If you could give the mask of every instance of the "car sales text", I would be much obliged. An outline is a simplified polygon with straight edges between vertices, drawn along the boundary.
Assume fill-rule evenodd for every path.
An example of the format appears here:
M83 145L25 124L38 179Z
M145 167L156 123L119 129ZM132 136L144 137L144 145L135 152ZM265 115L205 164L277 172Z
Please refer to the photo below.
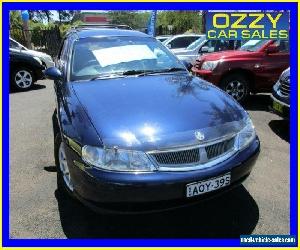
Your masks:
M279 12L275 13L210 13L212 18L209 20L212 24L207 31L207 35L208 39L273 39L288 39L288 29L279 29L278 25L281 19L285 13Z

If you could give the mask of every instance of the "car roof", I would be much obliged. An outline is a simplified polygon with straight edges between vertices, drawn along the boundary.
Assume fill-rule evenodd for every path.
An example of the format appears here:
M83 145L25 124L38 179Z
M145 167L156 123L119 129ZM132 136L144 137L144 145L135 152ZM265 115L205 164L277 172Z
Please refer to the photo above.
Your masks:
M192 36L200 37L204 35L205 34L196 34L190 33L188 34L181 34L175 35L171 38L183 37L187 37Z
M118 36L127 36L146 37L150 37L150 36L144 33L138 31L132 30L123 29L109 28L79 28L81 29L77 29L71 30L70 34L73 33L77 34L80 39L82 38L95 37L99 37Z

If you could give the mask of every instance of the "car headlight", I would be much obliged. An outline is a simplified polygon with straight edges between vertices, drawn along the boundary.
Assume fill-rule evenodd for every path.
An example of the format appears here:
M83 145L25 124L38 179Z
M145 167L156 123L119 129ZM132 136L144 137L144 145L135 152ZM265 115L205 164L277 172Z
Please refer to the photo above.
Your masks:
M250 118L248 118L246 122L246 126L238 133L236 143L236 147L239 151L240 150L248 146L253 140L256 136L256 134L254 126Z
M100 148L86 145L82 149L82 158L87 164L91 165L96 168L114 171L133 172L147 172L154 171L155 167L144 152L127 150L117 149L119 148L108 149Z
M201 69L204 70L208 70L213 71L216 67L218 65L218 61L206 61L202 64Z
M40 58L35 56L33 58L37 61L42 65L43 64Z

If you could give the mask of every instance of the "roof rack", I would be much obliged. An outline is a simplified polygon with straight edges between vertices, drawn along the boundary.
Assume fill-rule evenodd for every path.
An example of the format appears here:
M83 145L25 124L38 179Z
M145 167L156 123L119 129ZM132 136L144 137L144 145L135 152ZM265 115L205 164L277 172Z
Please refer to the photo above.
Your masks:
M73 28L78 29L85 29L102 28L110 28L121 29L132 30L132 28L131 27L127 25L117 24L81 24L76 26Z

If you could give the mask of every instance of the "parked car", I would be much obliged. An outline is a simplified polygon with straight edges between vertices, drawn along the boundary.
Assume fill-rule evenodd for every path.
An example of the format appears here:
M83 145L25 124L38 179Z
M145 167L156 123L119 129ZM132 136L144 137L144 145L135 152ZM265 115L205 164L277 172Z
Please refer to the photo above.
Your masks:
M205 35L201 36L201 37L191 44L186 48L180 49L175 49L171 51L182 61L188 62L189 63L193 65L199 56L209 53L217 52L227 50L235 50L239 48L241 44L241 41L225 40L207 40Z
M192 34L183 34L179 35L175 35L169 38L162 43L171 50L181 48L185 48L187 47L192 43L203 36L204 35Z
M23 53L29 55L37 57L39 57L42 62L45 66L46 67L53 67L54 65L54 63L51 56L45 53L33 50L30 50L28 49L24 46L11 38L9 38L10 44L10 51L14 51Z
M163 35L161 36L157 36L155 37L158 41L163 42L171 37L171 35Z
M18 90L27 90L31 88L36 81L44 77L43 72L45 67L39 58L34 56L15 51L9 51L10 67L10 83L12 87Z
M279 79L276 83L273 88L273 91L271 97L271 109L276 113L284 118L285 118L289 119L290 115L290 68L288 68L280 75Z
M54 80L57 107L54 118L55 158L58 171L58 189L74 196L96 211L112 210L123 211L128 208L130 212L134 211L163 209L181 205L185 205L227 190L241 183L250 173L260 148L260 143L249 115L236 101L211 84L196 77L191 76L184 66L170 51L154 38L137 31L110 29L74 29L65 36L58 58L58 68L48 68L45 72L46 77Z
M271 92L273 84L278 78L282 71L289 66L289 40L248 40L239 50L233 51L226 51L208 54L201 57L196 62L191 71L196 75L220 87L230 95L240 102L244 101L250 93L263 92Z

